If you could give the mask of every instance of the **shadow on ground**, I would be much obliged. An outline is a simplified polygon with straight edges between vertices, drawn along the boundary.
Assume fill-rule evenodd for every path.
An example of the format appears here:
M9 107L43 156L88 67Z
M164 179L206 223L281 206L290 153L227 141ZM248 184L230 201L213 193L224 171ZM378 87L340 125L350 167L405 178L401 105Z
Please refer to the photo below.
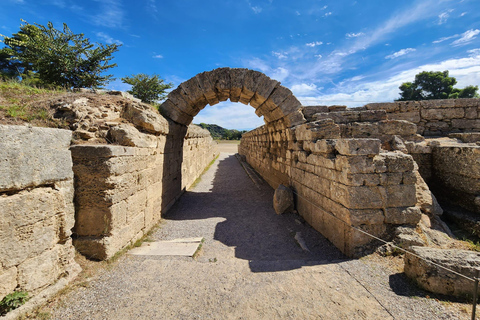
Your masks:
M208 177L203 177L201 182L191 191L185 193L177 204L165 216L165 220L202 220L217 217L225 218L223 222L216 224L214 238L229 247L235 247L235 257L249 261L251 272L265 272L289 270L311 265L331 263L340 259L345 260L345 256L325 238L310 226L297 214L291 214L277 215L273 209L272 202L274 191L267 183L257 186L251 181L234 155L229 155L220 160L217 167L213 166L211 170L215 170L212 183L208 183ZM299 233L309 251L304 251L294 238Z

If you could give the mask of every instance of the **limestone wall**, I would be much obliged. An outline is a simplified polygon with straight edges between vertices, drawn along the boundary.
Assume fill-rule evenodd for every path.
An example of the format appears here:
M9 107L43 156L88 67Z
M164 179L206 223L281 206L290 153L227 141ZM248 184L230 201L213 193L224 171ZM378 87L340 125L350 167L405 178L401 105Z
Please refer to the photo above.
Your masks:
M343 252L351 257L360 254L362 247L372 240L359 232L351 229L350 224L380 237L388 230L388 226L407 224L416 224L420 218L420 211L416 207L414 162L411 156L398 152L380 152L381 141L377 139L359 138L341 138L341 127L331 119L322 119L292 128L287 128L280 122L271 123L244 134L238 152L245 156L247 160L265 179L274 189L281 183L292 187L296 196L296 208L306 221L325 236Z
M111 134L120 142L134 146L102 145L79 145L71 147L75 174L75 192L76 218L74 243L77 250L93 259L107 259L124 247L140 238L159 221L162 215L203 171L205 167L216 155L213 142L207 130L196 128L187 130L186 126L169 123L158 135L142 134L138 141L132 138L121 139L125 136L132 137L136 135ZM131 132L132 128L117 129L123 132Z
M62 279L74 277L80 269L74 260L74 250L70 236L74 224L73 189L73 179L72 162L69 149L72 133L66 130L0 125L0 300L6 295L16 290L29 292L30 296L36 294Z
M480 132L480 99L447 99L443 100L405 101L401 101L390 103L372 103L362 107L367 110L385 110L388 114L388 118L394 120L406 120L416 124L418 133L426 136L443 135L454 132Z

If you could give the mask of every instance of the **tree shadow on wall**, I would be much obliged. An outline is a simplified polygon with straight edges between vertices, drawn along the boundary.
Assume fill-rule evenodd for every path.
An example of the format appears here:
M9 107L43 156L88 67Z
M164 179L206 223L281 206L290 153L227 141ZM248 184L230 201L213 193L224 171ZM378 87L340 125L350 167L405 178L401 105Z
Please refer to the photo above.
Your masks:
M219 161L214 177L212 186L201 182L193 191L185 193L180 200L168 213L164 218L170 220L195 220L201 229L199 220L214 218L223 218L224 220L216 224L213 238L230 247L235 247L235 257L249 261L250 269L254 272L267 272L297 269L306 266L324 264L346 259L344 255L325 238L310 226L297 214L276 215L272 205L274 190L266 183L257 187L247 175L233 154ZM294 238L299 233L309 251L303 250Z

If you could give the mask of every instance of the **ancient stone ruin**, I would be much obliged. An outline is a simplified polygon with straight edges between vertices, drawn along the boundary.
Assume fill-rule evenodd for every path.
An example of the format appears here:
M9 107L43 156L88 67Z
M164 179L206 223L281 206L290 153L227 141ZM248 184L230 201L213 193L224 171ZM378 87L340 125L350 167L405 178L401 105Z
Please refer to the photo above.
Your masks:
M274 188L284 184L293 191L295 209L310 225L321 233L346 255L352 257L361 256L369 248L380 245L367 234L393 241L407 248L414 245L437 247L448 244L450 231L439 218L443 211L429 189L447 201L476 213L480 212L480 104L479 99L465 99L373 104L347 110L345 106L302 106L290 90L260 72L244 69L221 68L196 75L170 93L158 112L147 105L118 97L107 102L92 94L80 93L51 104L57 116L67 120L71 130L0 126L0 299L17 288L37 293L76 274L79 270L73 259L74 247L89 258L108 259L149 231L218 154L209 132L190 124L196 114L206 106L229 100L253 106L257 115L264 117L265 125L244 134L238 153Z

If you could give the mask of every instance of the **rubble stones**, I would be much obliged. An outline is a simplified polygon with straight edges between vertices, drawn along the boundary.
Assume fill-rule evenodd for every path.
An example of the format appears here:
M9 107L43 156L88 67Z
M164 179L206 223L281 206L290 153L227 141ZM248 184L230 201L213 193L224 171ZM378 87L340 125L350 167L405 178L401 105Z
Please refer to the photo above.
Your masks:
M289 213L293 211L294 209L294 202L293 193L291 189L281 184L280 184L276 190L275 190L273 202L273 206L277 214Z

